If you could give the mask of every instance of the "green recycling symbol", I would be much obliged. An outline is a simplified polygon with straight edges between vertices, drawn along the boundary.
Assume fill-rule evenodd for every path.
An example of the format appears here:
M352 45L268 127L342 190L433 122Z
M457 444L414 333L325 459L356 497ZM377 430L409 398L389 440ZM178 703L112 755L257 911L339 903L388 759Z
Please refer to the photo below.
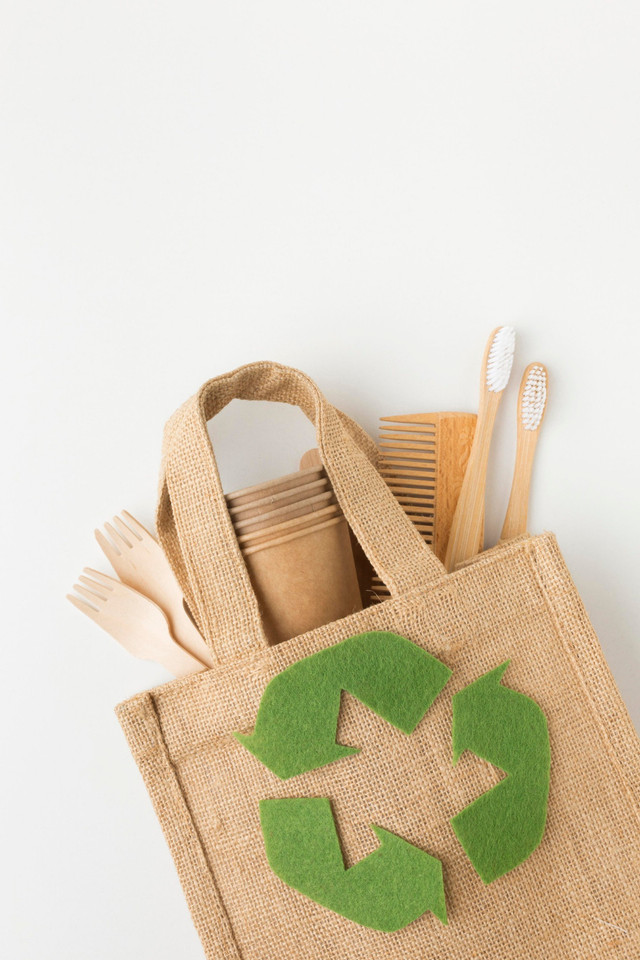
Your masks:
M262 696L253 733L233 735L278 778L286 780L360 751L337 743L336 735L342 690L347 691L387 722L410 736L452 676L451 670L421 647L392 632L370 632L353 636L293 664L270 681ZM280 879L315 902L363 926L387 932L400 930L429 910L447 924L442 862L425 851L379 825L370 825L379 841L378 849L346 869L329 798L292 798L260 800L260 819L268 863ZM546 719L540 707L528 697L501 684L508 660L453 695L453 764L466 749L504 771L506 777L451 818L451 826L481 880L487 885L526 860L541 842L546 822L550 759L549 738Z

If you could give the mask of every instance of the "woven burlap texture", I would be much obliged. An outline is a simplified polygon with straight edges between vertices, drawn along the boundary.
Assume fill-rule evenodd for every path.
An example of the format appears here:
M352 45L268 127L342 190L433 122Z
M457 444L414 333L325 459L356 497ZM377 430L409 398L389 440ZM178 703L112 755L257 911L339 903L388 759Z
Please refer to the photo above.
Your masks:
M291 401L291 383L304 375L268 363L242 368L243 394L264 396L254 377L272 385L272 398L297 402L318 421L321 450L336 492L375 568L387 576L396 595L388 601L274 647L264 644L257 608L232 621L247 582L226 584L233 598L208 595L206 565L227 576L236 576L240 558L226 542L223 564L207 518L200 531L183 517L191 511L193 491L206 489L217 498L212 509L215 524L223 523L225 511L210 446L208 467L193 451L193 438L207 451L195 426L189 448L182 427L168 445L174 476L168 481L165 461L159 518L177 572L202 605L198 612L219 661L212 669L141 694L118 706L117 713L163 828L208 960L606 960L637 960L640 956L640 745L553 536L527 537L498 547L449 576L414 533L371 465L376 455L358 429L321 400L311 409L315 387L304 386ZM454 676L409 738L344 693L338 731L338 742L362 747L361 753L282 783L232 737L232 731L251 731L263 691L270 679L291 664L352 635L370 630L392 630L425 648L452 669ZM398 933L386 934L361 927L314 903L281 882L267 864L257 809L260 798L322 796L331 798L347 866L369 853L378 845L369 824L382 825L439 858L443 864L449 925L445 927L429 912ZM451 829L449 818L500 780L500 772L469 752L453 767L451 753L451 695L508 658L511 662L503 683L535 699L548 718L552 756L548 822L543 842L527 861L487 887L479 879ZM205 388L220 410L218 380ZM212 413L198 394L202 423ZM189 543L203 531L207 545ZM186 458L180 470L175 442ZM237 380L227 398L238 394ZM184 479L190 469L201 477Z

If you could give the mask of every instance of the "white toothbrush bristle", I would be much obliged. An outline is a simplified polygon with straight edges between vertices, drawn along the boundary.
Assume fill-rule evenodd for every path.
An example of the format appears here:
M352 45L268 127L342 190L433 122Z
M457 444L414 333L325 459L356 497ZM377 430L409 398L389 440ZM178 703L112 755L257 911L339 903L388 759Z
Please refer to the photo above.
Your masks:
M493 392L502 392L506 387L510 376L513 360L515 345L515 330L508 326L502 326L497 331L493 339L489 352L486 371L486 381L488 389Z
M547 397L547 374L544 366L536 364L529 371L522 394L521 405L521 422L525 430L536 430L540 424L544 413Z

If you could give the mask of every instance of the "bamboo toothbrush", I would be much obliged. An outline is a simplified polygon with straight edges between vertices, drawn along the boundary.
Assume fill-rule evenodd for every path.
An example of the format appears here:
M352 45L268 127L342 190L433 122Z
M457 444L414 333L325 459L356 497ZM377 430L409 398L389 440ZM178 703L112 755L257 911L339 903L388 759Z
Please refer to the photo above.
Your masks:
M483 360L479 409L473 443L462 487L453 520L445 558L445 567L449 572L461 562L481 552L483 546L485 490L489 450L498 407L510 376L515 344L515 331L509 326L500 326L493 331L488 341Z
M530 483L534 456L539 434L539 430L546 411L548 383L547 369L540 363L535 362L529 365L524 372L521 383L518 404L517 446L514 473L509 502L501 535L503 541L526 533Z

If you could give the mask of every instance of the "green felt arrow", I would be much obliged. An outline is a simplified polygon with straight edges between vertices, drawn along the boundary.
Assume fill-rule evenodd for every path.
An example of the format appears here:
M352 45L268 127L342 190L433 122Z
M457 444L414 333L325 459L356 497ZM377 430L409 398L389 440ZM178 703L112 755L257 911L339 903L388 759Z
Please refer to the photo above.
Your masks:
M381 827L371 825L381 844L376 850L346 870L329 799L323 798L268 799L260 801L260 816L267 857L272 870L287 884L311 899L338 914L366 927L387 932L400 930L430 909L445 925L447 920L441 861Z
M469 750L503 770L509 776L465 808L451 820L454 831L482 881L488 884L523 862L541 842L546 822L550 769L550 745L546 718L538 705L528 697L499 684L510 661L506 661L453 696L453 760L455 764L464 750Z
M325 765L339 758L359 752L357 748L336 744L336 733L342 690L348 691L377 714L407 734L412 732L449 679L451 672L444 664L407 639L390 632L371 632L356 635L293 664L270 681L262 695L253 734L234 733L235 737L268 768L283 780Z

